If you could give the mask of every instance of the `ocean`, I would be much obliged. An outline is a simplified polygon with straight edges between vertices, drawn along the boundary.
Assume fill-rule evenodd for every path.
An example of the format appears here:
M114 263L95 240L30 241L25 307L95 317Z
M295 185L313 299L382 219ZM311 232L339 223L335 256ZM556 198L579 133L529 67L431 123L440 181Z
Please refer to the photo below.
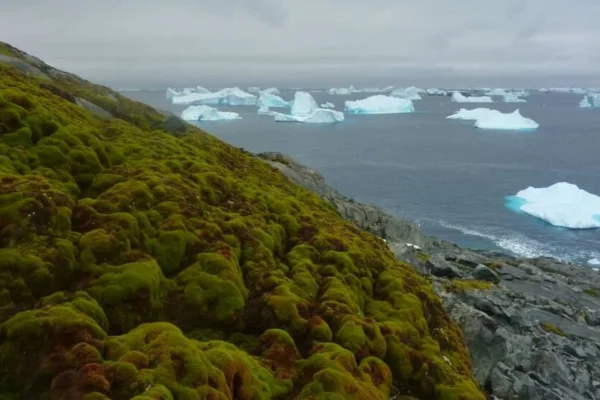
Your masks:
M585 263L592 258L600 258L600 229L574 230L559 228L527 215L514 213L505 207L505 197L531 186L546 187L561 181L572 183L589 192L600 195L600 109L581 109L577 106L583 95L531 91L526 103L501 103L498 97L493 104L453 104L448 97L426 96L414 102L416 113L383 115L346 115L346 122L326 126L274 122L272 117L256 115L256 107L218 107L223 111L234 111L240 113L241 121L197 122L198 126L230 144L253 152L280 151L321 172L331 186L359 201L373 203L400 217L414 220L425 233L470 248L502 251L525 257L551 256L566 262ZM519 108L522 115L540 123L540 128L534 132L490 131L477 130L471 121L447 120L447 116L463 108L487 107L509 113ZM179 114L187 107L172 105L162 90L122 92L127 96L153 106ZM338 110L343 110L344 101L364 98L371 94L331 95L321 91L312 93L318 103L332 102ZM282 90L281 98L293 99L294 90Z

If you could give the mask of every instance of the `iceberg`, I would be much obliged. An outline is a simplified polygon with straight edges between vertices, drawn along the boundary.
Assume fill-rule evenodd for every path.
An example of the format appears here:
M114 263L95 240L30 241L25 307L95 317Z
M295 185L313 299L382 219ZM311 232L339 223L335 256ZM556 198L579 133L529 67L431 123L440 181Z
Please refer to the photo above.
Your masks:
M306 115L287 115L279 113L273 112L275 122L290 122L313 123L335 123L344 121L344 114L341 112L328 109L314 109L310 114Z
M351 93L350 89L346 88L332 88L328 90L328 93L331 95L350 95Z
M290 107L290 102L284 100L280 97L274 94L262 91L259 95L259 97L256 104L260 107L263 106L268 107Z
M195 90L196 93L211 93L211 91L201 86L197 86Z
M518 97L517 94L513 93L508 93L503 96L503 101L506 103L522 103L527 101Z
M538 128L540 126L534 120L521 116L520 111L518 109L511 113L505 114L497 111L494 113L491 112L485 113L475 121L475 127L481 129L504 130L533 130Z
M494 88L496 89L491 89L486 91L485 94L487 96L505 96L510 94L511 92L503 88Z
M494 101L488 96L479 96L481 97L472 96L468 97L457 91L454 91L452 95L452 100L453 102L464 103L491 103Z
M592 107L592 103L590 101L588 95L584 96L582 100L580 101L579 106L581 108L590 108Z
M600 108L600 93L589 93L588 96L591 100L593 107L597 107Z
M600 266L600 259L596 258L591 258L593 259L588 260L588 264L591 265L596 266Z
M556 226L574 229L581 229L600 228L600 197L581 189L576 185L564 182L560 182L546 188L536 188L530 187L506 198L506 206L514 211L521 211Z
M171 99L174 97L179 95L179 92L169 87L166 90L166 97L167 99Z
M256 93L260 92L260 88L258 87L248 87L247 90L249 93Z
M280 90L274 87L270 87L272 88L268 88L261 91L259 92L263 93L275 95L280 95Z
M447 94L448 93L444 90L439 89L435 88L430 88L426 90L427 94L433 96L446 96Z
M269 107L262 105L260 105L257 111L258 116L259 115L270 116L274 116L276 113L270 110Z
M312 114L315 110L319 109L318 104L310 93L302 91L297 91L291 104L291 115L298 116L306 116Z
M237 87L229 88L223 89L217 92L201 93L193 93L177 96L172 98L173 104L188 105L255 105L256 103L257 97L243 91Z
M411 100L403 98L381 95L375 95L362 100L350 101L345 101L345 112L352 114L380 114L403 113L407 113L414 112L414 106Z
M240 119L239 114L234 112L227 112L219 111L215 108L204 105L197 105L195 106L191 106L182 112L181 117L183 120L190 121L210 121L229 120Z
M323 108L335 108L335 105L329 102L327 102L323 104L320 106Z
M422 98L419 93L424 91L421 89L414 87L409 87L405 88L400 88L395 90L391 92L391 96L399 97L404 98L410 100L421 100Z
M498 111L487 108L480 108L469 110L463 108L454 114L445 118L449 119L470 120L476 120L487 117L491 114L503 114Z

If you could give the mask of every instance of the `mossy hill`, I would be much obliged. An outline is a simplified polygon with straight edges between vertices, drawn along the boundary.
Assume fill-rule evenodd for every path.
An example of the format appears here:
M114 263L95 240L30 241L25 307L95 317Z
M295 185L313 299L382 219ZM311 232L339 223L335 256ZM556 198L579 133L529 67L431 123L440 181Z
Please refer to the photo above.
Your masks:
M191 126L176 135L165 130L168 117L154 109L49 66L9 46L0 43L0 173L0 399L181 399L386 399L393 395L403 399L476 400L484 398L472 377L470 361L459 329L451 322L428 282L406 265L397 261L381 240L342 220L333 208L309 192L294 185L268 164ZM93 104L109 112L114 119L91 113L82 103Z

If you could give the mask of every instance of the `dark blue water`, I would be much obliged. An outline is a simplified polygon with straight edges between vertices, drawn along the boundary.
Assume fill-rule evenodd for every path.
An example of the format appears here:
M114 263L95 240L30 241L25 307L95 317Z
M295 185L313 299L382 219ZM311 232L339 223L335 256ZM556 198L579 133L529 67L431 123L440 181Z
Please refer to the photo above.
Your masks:
M416 113L410 114L380 115L347 115L344 123L325 126L273 122L272 117L257 116L255 107L220 107L240 113L243 120L199 123L201 127L233 145L255 152L266 151L280 151L321 172L332 186L360 201L374 203L397 215L417 221L425 232L467 247L508 251L523 256L550 255L566 261L581 262L600 257L600 230L568 230L555 227L529 216L512 212L504 206L504 198L530 186L545 187L561 181L569 182L600 196L600 109L581 109L577 107L581 95L532 92L527 103L511 104L501 103L472 105L452 103L448 98L431 96L415 102ZM534 119L542 126L535 132L480 131L474 128L472 122L447 120L447 116L462 108L488 107L506 112L519 108L523 116ZM154 106L180 113L185 106L173 106L165 99L164 92L133 92L126 95ZM319 103L330 101L341 111L345 100L361 98L369 95L333 96L323 93L312 93ZM294 93L283 91L282 98L291 99Z

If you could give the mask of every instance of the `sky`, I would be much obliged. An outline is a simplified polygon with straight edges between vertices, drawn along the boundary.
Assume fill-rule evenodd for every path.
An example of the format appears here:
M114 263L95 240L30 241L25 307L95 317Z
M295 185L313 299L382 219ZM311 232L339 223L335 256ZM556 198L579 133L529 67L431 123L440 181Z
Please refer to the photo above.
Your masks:
M297 0L87 0L0 0L0 39L42 59L59 68L79 74L89 79L115 86L141 87L200 84L210 86L229 84L307 86L414 84L436 86L478 85L482 86L511 85L530 87L572 85L600 86L600 1L594 0Z

